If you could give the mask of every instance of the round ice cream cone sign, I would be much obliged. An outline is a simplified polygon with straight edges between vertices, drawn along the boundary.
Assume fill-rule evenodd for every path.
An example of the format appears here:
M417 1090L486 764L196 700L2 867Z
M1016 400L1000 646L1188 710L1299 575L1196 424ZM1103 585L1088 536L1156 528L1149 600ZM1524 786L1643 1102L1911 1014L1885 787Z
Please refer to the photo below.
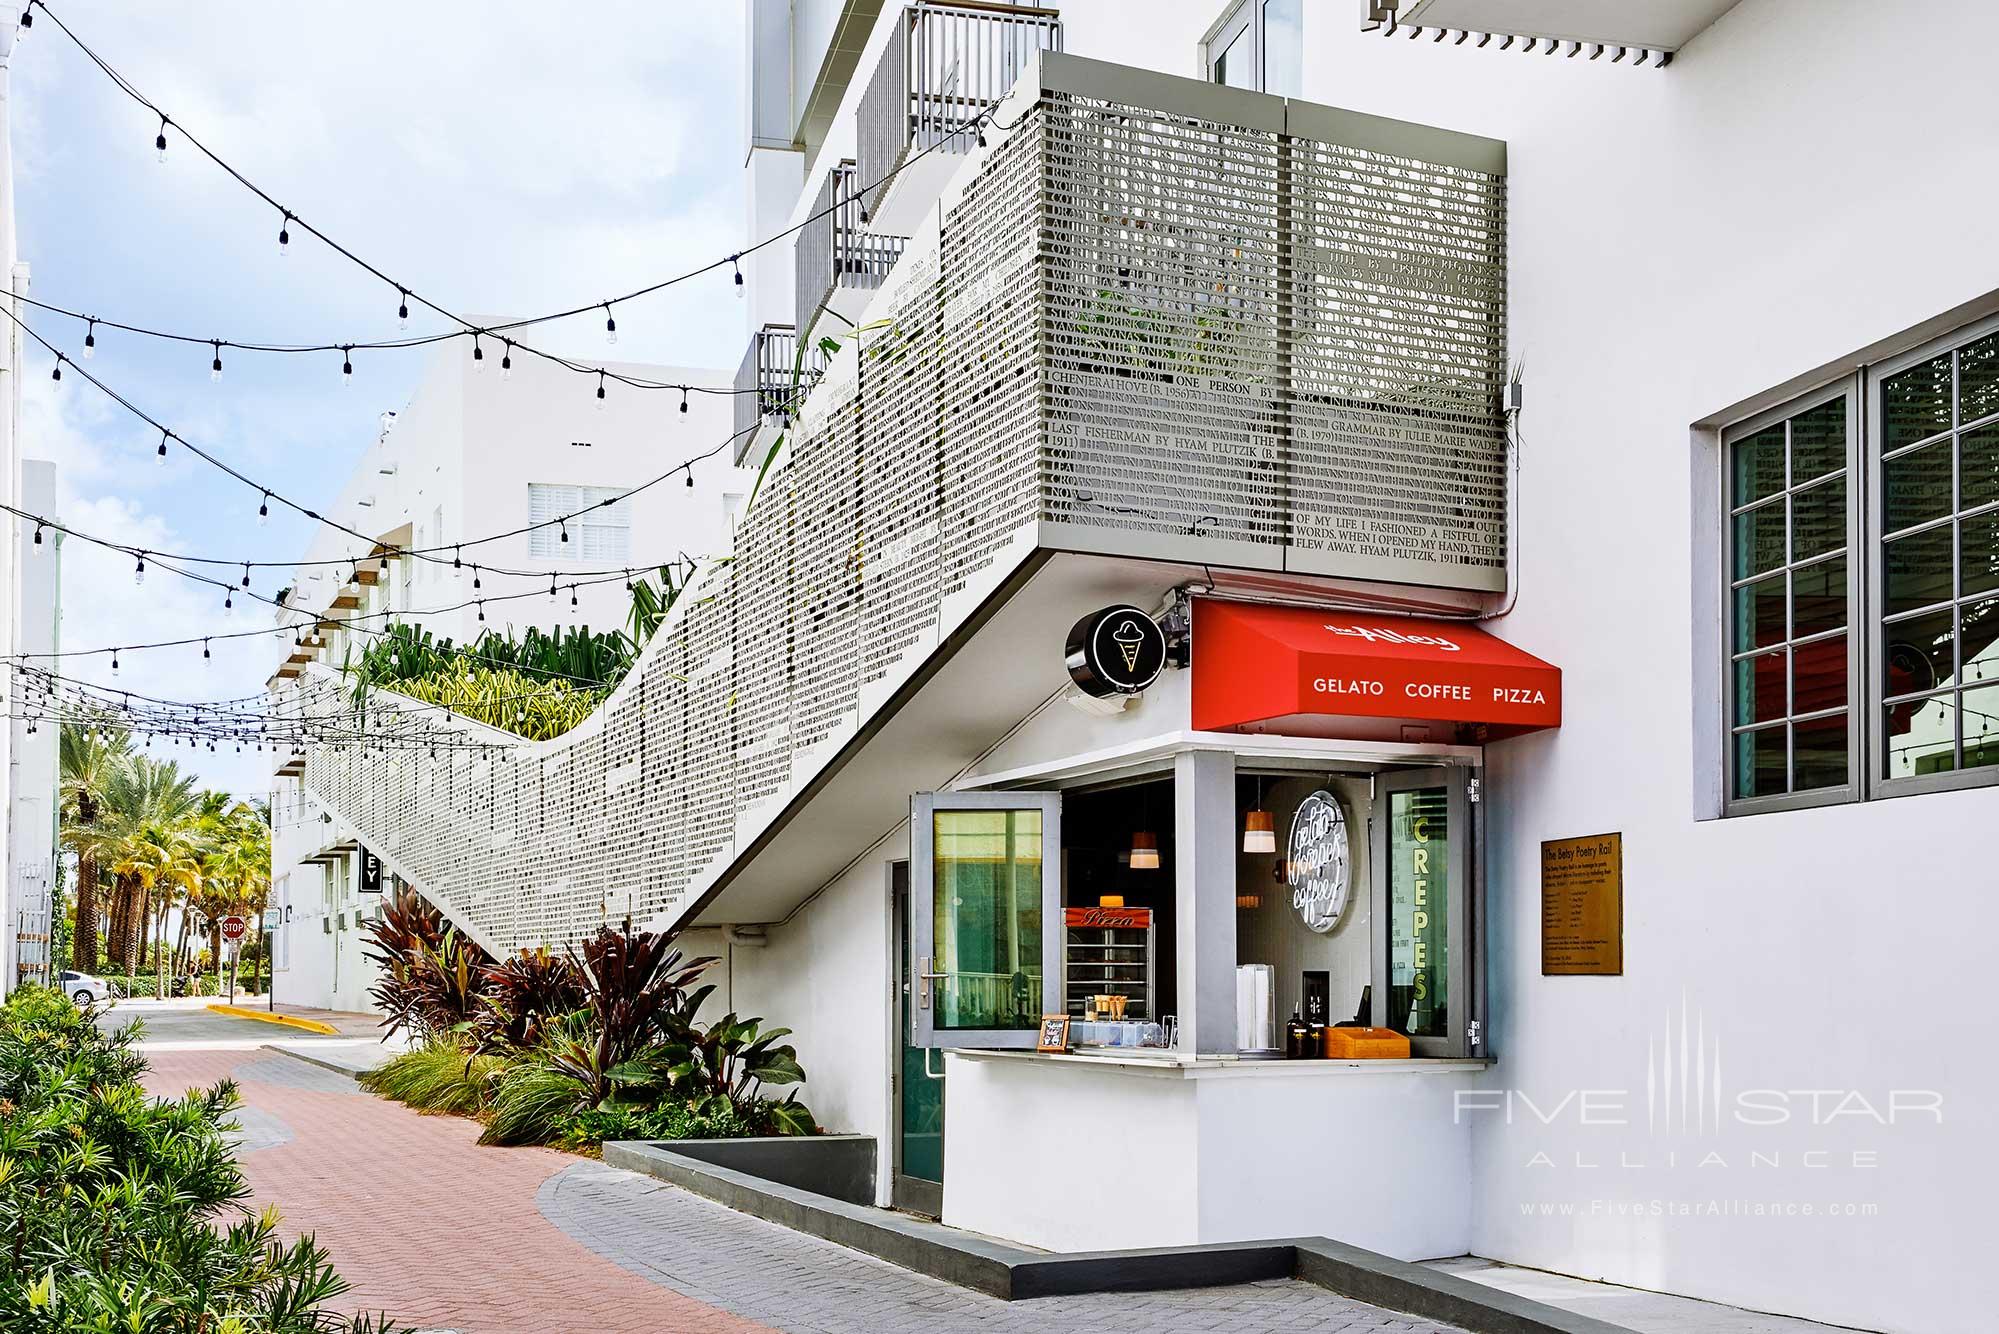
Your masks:
M1076 623L1067 640L1065 661L1073 681L1086 693L1098 697L1140 693L1153 683L1165 664L1166 636L1151 616L1135 606L1118 605L1095 612Z

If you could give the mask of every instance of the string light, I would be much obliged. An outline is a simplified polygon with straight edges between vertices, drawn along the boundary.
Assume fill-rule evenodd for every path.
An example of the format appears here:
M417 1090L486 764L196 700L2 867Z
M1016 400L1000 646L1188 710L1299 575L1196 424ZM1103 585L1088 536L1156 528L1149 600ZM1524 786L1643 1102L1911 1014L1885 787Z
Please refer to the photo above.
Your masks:
M409 318L408 298L410 293L406 289L398 287L399 297L398 320L400 329L407 329Z
M40 547L43 543L43 524L38 521L35 530L33 538L33 546Z
M83 344L82 357L87 360L94 358L96 344L94 336L94 331L97 321L93 318L88 321L88 326Z
M570 605L574 608L580 605L578 599L576 585L572 584L571 589L572 596Z
M558 520L560 538L560 542L566 544L570 541L566 529L566 521L562 520Z
M734 283L735 293L738 299L742 299L745 294L745 288L744 277L740 268L740 254L732 254L729 258L734 271Z
M257 515L259 526L266 526L269 515L268 503L271 493L267 490L262 493ZM247 583L247 565L246 567L246 585Z
M53 382L60 383L62 376L62 366L64 362L63 356L58 353L51 377Z
M135 570L135 585L144 585L146 571L143 551L138 554Z
M220 356L221 344L220 340L212 340L214 355L211 365L211 373L210 377L212 382L221 382L223 371L222 361Z
M342 386L349 386L352 382L353 368L351 362L351 344L341 349L343 354L342 377Z
M690 465L686 470L685 481L685 486L691 489L694 485L694 479Z
M32 28L33 20L32 10L24 8L19 20L19 27L24 33Z
M171 122L163 113L160 118L160 126L155 141L155 145L158 162L164 164L167 159L167 143L165 131Z
M233 590L225 590L224 615L229 617L233 612Z
M618 342L616 322L612 314L610 302L604 302L603 307L606 313L606 340L608 345L614 345Z
M251 580L250 565L246 562L243 567L244 571L241 582L241 587L247 590L251 587Z
M473 343L472 358L475 371L483 370L484 352L476 332L473 337Z
M288 224L293 216L288 210L281 210L282 215L280 231L278 235L279 254L281 258L289 253L289 243Z
M212 655L209 646L209 640L204 637L203 644L203 659L212 661Z
M595 406L598 411L603 411L606 399L606 389L604 379L604 373L600 371L598 384L595 393Z
M511 360L512 340L503 339L503 353L501 361L501 379L505 381L511 379L512 364Z
M682 399L679 405L679 412L684 415L688 413L689 409L689 401L687 391L683 390L683 394Z
M164 467L167 461L168 451L168 434L163 430L160 442L156 451L156 465Z

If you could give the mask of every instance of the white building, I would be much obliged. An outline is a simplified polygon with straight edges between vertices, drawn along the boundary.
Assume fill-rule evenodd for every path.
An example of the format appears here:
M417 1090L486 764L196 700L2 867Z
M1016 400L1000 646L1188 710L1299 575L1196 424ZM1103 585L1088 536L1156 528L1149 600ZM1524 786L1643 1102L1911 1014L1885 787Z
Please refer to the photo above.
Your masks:
M630 911L714 951L730 1007L793 1027L819 1120L878 1140L878 1200L1056 1251L1324 1234L1408 1259L1467 1254L1877 1330L1974 1331L1991 1324L1980 1204L1991 1181L1992 1079L1972 1057L1979 965L1940 950L1995 926L1993 673L1999 562L1999 256L1987 242L1991 6L1688 0L1580 11L1559 1L1079 0L1060 9L750 0L750 234L805 223L791 257L752 261L751 320L842 337L735 536L614 697L574 734L501 757L308 755L303 788L492 951L573 938ZM1295 1007L1407 1037L1407 1059L1259 1060ZM1043 1014L1081 1013L1120 993L1125 1020L1073 1028L1069 1055L1037 1052Z
M7 888L5 932L4 988L23 980L49 982L54 926L54 892L59 814L59 727L18 715L7 722L10 735L5 881ZM14 615L14 652L32 656L28 660L44 664L59 649L61 533L50 532L37 543L32 524L13 525L13 554L18 575ZM33 514L54 515L57 506L56 465L43 459L20 461L19 507Z
M384 419L296 570L278 623L295 628L271 681L278 701L309 667L330 672L357 655L389 624L410 624L469 649L483 631L622 630L630 604L627 577L727 548L728 512L744 485L732 464L733 399L727 373L607 361L607 369L640 381L693 387L693 392L611 385L598 407L595 379L496 344L475 364L461 341L435 351L408 406ZM348 1010L366 1010L373 974L363 958L359 927L380 900L363 892L357 831L328 812L300 782L302 757L279 754L273 793L273 872L270 902L282 922L271 941L277 997L288 1002ZM368 534L366 542L332 525Z

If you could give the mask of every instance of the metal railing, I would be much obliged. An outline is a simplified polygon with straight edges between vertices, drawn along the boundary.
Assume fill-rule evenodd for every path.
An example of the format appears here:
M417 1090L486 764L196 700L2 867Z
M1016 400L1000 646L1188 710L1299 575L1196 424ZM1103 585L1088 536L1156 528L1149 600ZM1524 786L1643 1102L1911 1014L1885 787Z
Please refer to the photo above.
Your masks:
M767 324L753 334L734 380L734 426L737 437L744 437L763 420L794 417L800 399L823 368L824 358L809 347L801 359L796 329L790 325Z
M827 307L839 289L873 290L882 286L903 250L906 238L880 235L868 230L864 222L866 211L858 195L858 176L855 162L847 158L828 172L810 211L810 220L799 232L796 245L797 332L808 337L819 312Z
M970 144L972 123L1010 90L1037 50L1062 50L1062 28L1057 11L979 2L935 3L925 0L908 6L858 105L856 159L860 181L868 184L863 203L873 213L909 153L934 148L941 152L963 153Z

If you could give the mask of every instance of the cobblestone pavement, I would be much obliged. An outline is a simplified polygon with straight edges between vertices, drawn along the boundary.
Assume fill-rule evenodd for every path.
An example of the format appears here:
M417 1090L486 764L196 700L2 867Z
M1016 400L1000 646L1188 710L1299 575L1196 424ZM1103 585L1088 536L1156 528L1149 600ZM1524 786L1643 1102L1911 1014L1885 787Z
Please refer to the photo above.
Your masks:
M278 1204L288 1233L314 1232L354 1290L335 1304L341 1310L385 1310L406 1328L473 1334L700 1334L775 1329L809 1334L1064 1331L1098 1334L1193 1331L1440 1334L1446 1328L1349 1301L1309 1285L1285 1281L1213 1289L1001 1302L732 1211L644 1176L548 1150L479 1148L476 1125L459 1117L424 1116L360 1092L348 1077L281 1055L240 1046L233 1050L153 1050L148 1086L162 1095L228 1077L238 1079L245 1104L238 1147L257 1205Z
M1081 1334L1178 1334L1194 1331L1284 1332L1448 1334L1450 1328L1343 1298L1313 1285L1289 1280L1166 1292L1105 1294L1006 1302L951 1285L735 1211L640 1174L582 1161L542 1182L537 1201L543 1215L591 1250L675 1292L795 1334L931 1334L936 1331L1018 1334L1056 1330Z

